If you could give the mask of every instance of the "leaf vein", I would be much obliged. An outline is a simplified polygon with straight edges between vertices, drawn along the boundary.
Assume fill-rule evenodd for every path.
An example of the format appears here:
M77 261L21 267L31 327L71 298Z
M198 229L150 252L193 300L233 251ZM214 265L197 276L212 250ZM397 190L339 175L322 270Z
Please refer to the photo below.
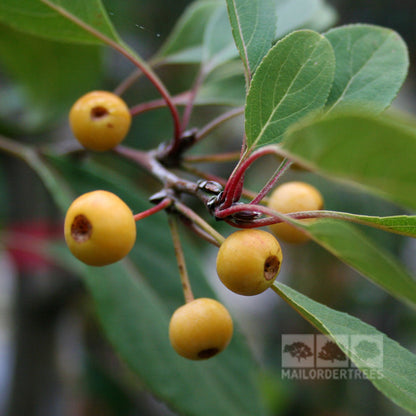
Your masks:
M389 34L389 36L385 38L381 44L370 54L368 58L363 64L351 77L344 89L342 93L339 97L327 111L327 114L334 109L345 97L352 83L367 66L371 61L376 54L384 45L389 39L393 35ZM350 65L352 69L353 66L353 54L351 54L350 59ZM361 41L361 38L355 41L355 43ZM351 40L351 36L349 36L349 40ZM351 69L351 74L353 72Z

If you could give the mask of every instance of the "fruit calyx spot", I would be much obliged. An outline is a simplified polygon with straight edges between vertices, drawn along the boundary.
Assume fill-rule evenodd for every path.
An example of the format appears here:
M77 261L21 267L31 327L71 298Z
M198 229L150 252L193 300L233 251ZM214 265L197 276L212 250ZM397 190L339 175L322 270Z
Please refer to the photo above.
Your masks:
M207 359L212 357L218 353L219 351L219 349L214 347L215 348L208 348L198 352L198 357L201 359Z
M75 217L72 223L71 228L71 235L74 240L79 243L84 243L82 242L88 241L92 233L92 224L85 215L81 214Z
M107 115L108 114L108 110L105 107L101 106L96 106L91 109L91 118L94 119L98 119L103 117Z
M267 258L264 263L264 277L267 281L271 280L275 277L279 270L280 266L280 262L277 256L273 255L272 255L268 257Z

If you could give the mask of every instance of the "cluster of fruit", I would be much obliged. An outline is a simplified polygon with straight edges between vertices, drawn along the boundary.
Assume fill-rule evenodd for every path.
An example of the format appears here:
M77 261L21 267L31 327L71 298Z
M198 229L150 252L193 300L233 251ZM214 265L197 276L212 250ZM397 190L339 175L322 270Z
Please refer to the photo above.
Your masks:
M136 234L135 217L129 207L115 194L102 190L97 190L80 196L72 203L67 212L64 225L66 242L73 255L84 263L94 266L103 266L119 261L127 255L135 244ZM236 293L248 296L260 294L272 285L280 270L282 259L282 251L278 241L271 233L258 229L250 228L234 232L223 241L219 248L216 265L219 278L227 288ZM186 303L175 311L170 321L169 336L172 346L178 354L189 359L197 360L210 358L226 348L232 337L233 325L230 315L226 308L216 300L207 298L197 298ZM84 147L96 151L111 150L123 140L130 128L131 120L129 109L122 99L112 93L101 91L94 91L80 98L71 109L69 117L72 130L75 136ZM313 187L303 182L288 182L276 188L269 199L268 207L282 214L323 209L323 200L321 194ZM292 243L301 243L307 241L308 237L304 232L285 222L270 225L271 230L278 239Z

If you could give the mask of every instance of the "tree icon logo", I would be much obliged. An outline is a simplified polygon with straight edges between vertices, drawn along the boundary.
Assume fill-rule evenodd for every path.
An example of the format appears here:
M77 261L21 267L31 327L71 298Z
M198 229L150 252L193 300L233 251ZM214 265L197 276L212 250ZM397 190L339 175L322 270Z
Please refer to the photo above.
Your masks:
M315 354L314 346L315 346L313 334L287 334L282 336L282 367L295 367L302 368L309 367L309 368L314 366L314 352Z
M316 349L317 353L316 358L316 366L326 368L345 368L349 366L349 359L343 351L339 346L339 344L335 342L327 336L319 333L316 337ZM348 347L349 343L349 339L348 335L341 334L337 334L337 339L340 344Z
M318 354L319 358L326 361L331 361L333 364L335 360L340 361L344 361L348 359L344 353L335 342L331 341L327 341Z
M285 352L289 353L292 357L297 358L298 362L299 362L303 359L307 359L308 357L313 356L312 350L309 346L302 342L294 342L291 344L286 344L284 347L284 352Z
M355 346L355 350L364 360L373 359L379 356L381 353L376 342L372 342L367 340L362 340Z
M365 367L374 368L383 368L383 340L382 336L377 335L373 336L367 335L356 335L351 337L351 346L355 356L359 358L360 360L365 362Z

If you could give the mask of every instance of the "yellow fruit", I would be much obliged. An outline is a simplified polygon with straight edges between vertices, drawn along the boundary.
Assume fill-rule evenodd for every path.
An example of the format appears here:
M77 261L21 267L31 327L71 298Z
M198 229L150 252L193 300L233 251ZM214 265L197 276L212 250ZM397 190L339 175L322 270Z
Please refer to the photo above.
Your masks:
M276 188L273 192L269 200L268 207L276 211L284 214L304 211L321 210L323 207L323 198L320 192L314 187L306 183L293 181L285 183ZM269 226L277 238L290 243L302 243L308 241L309 237L303 232L289 224L285 223L280 223ZM304 221L312 221L310 220L301 220Z
M254 229L247 229L234 232L221 245L218 252L216 265L218 275L223 284L232 291L239 294L249 296L261 293L271 286L279 272L282 260L282 253L280 245L273 235L265 231Z
M72 107L69 114L69 122L74 135L83 146L88 149L98 151L104 151L112 149L122 141L126 136L130 128L131 122L131 115L129 109L124 101L118 96L110 92L104 91L92 91L78 99Z
M97 190L82 195L73 201L66 214L64 228L66 242L73 255L84 263L94 266L102 266L116 262L126 256L134 245L136 237L136 224L132 213L128 206L117 196L113 193L101 190Z
M233 331L233 325L231 317L227 309L219 302L213 299L207 298L198 298L178 308L171 317L169 328L169 336L171 344L174 349L179 355L192 360L202 360L210 358L214 356L225 349L229 343L231 339Z

